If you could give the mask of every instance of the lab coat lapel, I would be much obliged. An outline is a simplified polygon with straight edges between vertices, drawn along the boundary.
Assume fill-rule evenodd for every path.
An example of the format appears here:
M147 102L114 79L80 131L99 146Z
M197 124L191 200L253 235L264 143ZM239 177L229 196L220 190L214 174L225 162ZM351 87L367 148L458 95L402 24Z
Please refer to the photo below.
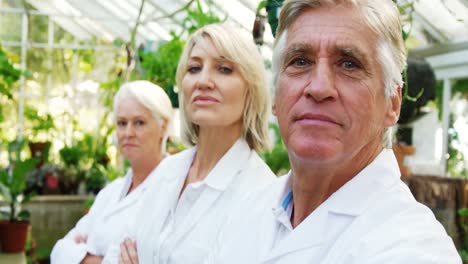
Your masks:
M329 218L328 210L320 209L318 208L310 215L298 226L285 239L280 242L266 254L262 257L262 262L268 262L284 255L292 252L306 249L310 251L315 247L319 249L326 233L327 222L330 221ZM270 233L275 234L276 230L268 230ZM279 221L276 225L280 225Z
M180 225L176 229L172 239L172 248L177 245L179 240L183 238L199 221L202 216L211 208L216 201L224 192L235 177L246 165L250 156L251 151L247 143L243 139L239 139L221 159L205 179L206 182L209 187L204 190Z
M145 199L144 207L149 210L152 216L147 219L151 219L151 221L145 229L145 235L159 237L161 229L169 214L176 206L180 191L183 185L194 156L196 149L192 148L167 161L157 172L160 181L155 181L153 189Z
M365 229L369 222L361 221L358 217L377 197L381 193L398 181L398 166L392 152L385 149L373 162L351 180L339 189L333 194L298 226L294 231L267 254L262 261L271 261L288 253L300 250L307 249L311 252L315 246L317 250L321 250L320 246L325 239L325 235L328 233L327 229L332 230L335 226L338 215L342 216L357 217L347 229L337 240L332 248L339 250L330 250L330 252L338 252L345 251L347 244L356 235L353 230ZM336 254L327 256L326 261L320 263L336 263L340 261L329 261L333 258L338 256ZM360 192L357 190L370 190L372 191Z
M104 218L108 218L116 213L118 213L125 208L134 204L140 195L136 195L130 194L126 198L125 196L131 183L132 177L132 173L131 168L125 176L125 181L123 182L119 192L112 193L112 196L108 202L112 206L105 208L103 215Z
M135 224L138 231L136 235L139 243L139 249L138 253L142 263L152 263L153 251L156 247L155 242L161 233L161 230L170 212L174 208L178 198L181 187L184 181L196 150L194 147L171 157L166 158L159 166L155 173L155 179L151 184L150 189L145 196L144 201L138 214Z

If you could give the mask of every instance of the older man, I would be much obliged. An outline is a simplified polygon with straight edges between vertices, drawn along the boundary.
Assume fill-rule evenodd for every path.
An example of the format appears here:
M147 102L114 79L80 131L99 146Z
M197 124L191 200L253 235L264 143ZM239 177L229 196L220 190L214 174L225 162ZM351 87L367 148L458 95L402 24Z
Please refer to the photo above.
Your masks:
M452 241L430 210L416 201L400 178L398 166L390 146L391 128L398 120L401 102L402 72L407 64L398 9L391 0L287 0L282 8L274 51L274 63L276 94L274 107L281 133L288 150L292 168L290 173L251 200L241 203L239 210L223 230L212 263L327 263L331 264L394 263L462 263Z

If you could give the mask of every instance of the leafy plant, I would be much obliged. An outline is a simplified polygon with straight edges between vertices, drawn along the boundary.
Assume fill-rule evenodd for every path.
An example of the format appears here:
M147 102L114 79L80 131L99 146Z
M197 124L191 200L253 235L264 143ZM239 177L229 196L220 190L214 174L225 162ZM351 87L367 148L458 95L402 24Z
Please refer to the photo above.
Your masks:
M270 124L270 129L274 130L275 138L275 143L272 151L260 153L262 157L273 172L277 175L283 174L290 170L290 166L288 153L286 148L282 140L280 133L279 128L277 124Z
M28 214L24 211L18 212L20 205L28 202L33 195L33 193L28 194L24 194L26 187L26 178L27 174L35 168L37 161L34 159L28 159L26 160L18 160L11 164L9 169L0 171L0 193L7 203L8 203L10 210L8 217L9 221L17 221L26 218L28 218Z
M0 100L3 94L8 100L13 100L13 96L12 89L14 84L19 80L21 75L21 71L15 68L11 62L9 58L7 53L3 50L0 45ZM4 111L5 106L3 101L0 104L0 122L3 122L5 114L4 115L5 109Z
M15 68L11 62L7 54L2 48L0 45L0 94L2 94L6 96L10 99L14 98L13 97L11 90L12 85L17 82L20 78L21 74L21 71Z
M78 165L84 154L85 154L83 149L79 146L78 145L74 146L66 146L62 148L59 152L60 157L66 166L78 166Z
M102 189L106 182L106 178L107 170L105 166L97 163L88 170L87 170L85 178L86 178L85 183L86 181L86 192L96 194Z
M468 208L462 208L457 211L458 215L460 218L460 222L463 232L462 243L462 247L459 251L460 257L464 260L468 260L468 222L467 224L468 216Z
M172 32L173 38L169 41L162 44L153 52L142 52L140 55L142 59L141 66L143 70L143 78L158 84L168 92L168 89L172 87L175 83L175 76L177 65L183 49L185 42Z
M192 9L188 6L186 10L187 14L186 18L182 21L183 26L188 32L190 34L205 25L220 22L226 20L228 18L220 19L211 9L203 10L200 1L196 0L196 8Z
M29 120L31 124L30 133L30 138L37 138L40 134L44 134L49 137L48 133L55 128L54 118L49 114L43 115L39 115L38 110L34 107L30 106L26 106L24 109L24 116Z
M94 203L95 199L95 197L91 197L87 199L86 199L83 204L84 208L84 212L87 213L88 213L90 209Z

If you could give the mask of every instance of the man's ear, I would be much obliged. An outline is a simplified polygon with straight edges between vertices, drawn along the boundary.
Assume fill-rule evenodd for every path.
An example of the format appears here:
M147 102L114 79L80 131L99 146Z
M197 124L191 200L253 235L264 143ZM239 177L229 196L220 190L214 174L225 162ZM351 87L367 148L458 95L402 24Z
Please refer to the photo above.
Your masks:
M390 127L396 124L398 121L400 113L402 100L402 89L399 85L397 88L397 94L390 97L388 101L387 110L384 123L385 127Z
M164 137L165 133L166 134L168 127L168 123L169 123L167 119L162 119L161 132L161 137Z

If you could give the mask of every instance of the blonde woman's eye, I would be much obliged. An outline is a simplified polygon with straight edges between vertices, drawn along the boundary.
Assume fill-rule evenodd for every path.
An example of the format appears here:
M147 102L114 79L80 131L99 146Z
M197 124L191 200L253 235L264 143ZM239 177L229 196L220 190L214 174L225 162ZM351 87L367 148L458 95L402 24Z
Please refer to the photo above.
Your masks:
M233 69L229 67L225 66L221 66L219 69L221 73L225 74L229 74L233 72Z
M196 73L201 71L201 67L199 66L189 66L187 71L190 73Z
M118 127L124 127L126 124L126 122L124 121L118 121L117 124Z

